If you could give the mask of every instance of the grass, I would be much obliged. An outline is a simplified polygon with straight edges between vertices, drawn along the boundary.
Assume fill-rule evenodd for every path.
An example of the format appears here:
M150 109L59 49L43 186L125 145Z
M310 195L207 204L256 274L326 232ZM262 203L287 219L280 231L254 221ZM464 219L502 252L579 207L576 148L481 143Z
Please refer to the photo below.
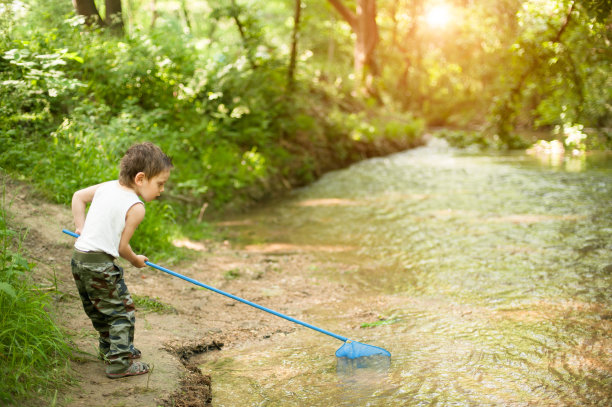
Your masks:
M132 298L136 306L139 311L148 312L153 312L161 314L173 313L177 312L175 308L169 305L162 303L159 299L146 296L132 295Z
M0 210L0 378L0 405L25 405L30 401L34 401L56 403L57 389L66 383L69 377L69 359L71 352L65 335L55 323L48 311L51 298L47 293L41 291L32 280L31 276L34 265L23 258L21 246L25 236L10 228L5 207L5 198L3 194Z
M224 275L223 275L226 280L233 280L239 278L241 275L240 271L237 269L232 269L230 270L225 272Z
M394 318L390 319L386 319L382 318L377 321L369 323L363 323L359 326L362 328L372 328L380 326L388 325L393 324L400 322L400 319Z

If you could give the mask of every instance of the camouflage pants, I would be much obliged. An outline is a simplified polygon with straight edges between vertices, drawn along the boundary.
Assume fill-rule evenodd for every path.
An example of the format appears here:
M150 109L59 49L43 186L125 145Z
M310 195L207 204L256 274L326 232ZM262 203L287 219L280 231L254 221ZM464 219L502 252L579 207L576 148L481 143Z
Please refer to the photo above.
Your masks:
M107 373L118 373L126 371L130 364L133 346L135 321L135 308L133 302L123 278L123 269L113 263L113 257L104 253L83 253L75 250L71 261L72 273L85 311L99 335L99 350L109 363Z

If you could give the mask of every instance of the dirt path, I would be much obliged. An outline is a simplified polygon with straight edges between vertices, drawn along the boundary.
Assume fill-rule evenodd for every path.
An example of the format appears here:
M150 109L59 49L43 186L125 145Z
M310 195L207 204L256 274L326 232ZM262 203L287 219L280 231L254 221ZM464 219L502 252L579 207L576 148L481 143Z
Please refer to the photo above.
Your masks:
M74 239L60 232L63 228L72 229L71 211L66 207L52 204L35 197L27 186L4 179L7 189L7 205L13 224L27 231L24 247L27 256L36 263L35 274L38 281L54 294L59 323L66 329L79 351L71 365L76 381L58 397L60 405L72 407L81 406L205 406L211 403L211 379L214 383L214 372L209 376L190 364L190 357L206 352L218 352L248 342L261 341L262 346L276 335L284 335L298 329L295 325L151 268L137 269L123 261L126 282L132 295L154 299L164 305L164 313L137 309L135 345L143 352L143 360L153 366L152 374L112 381L104 376L104 364L95 357L97 336L83 310L71 276L69 263ZM317 263L307 252L313 248L289 248L282 246L261 246L240 250L214 242L189 242L199 250L194 260L175 265L169 268L212 286L300 319L307 319L308 308L337 302L351 294L347 287L308 275Z

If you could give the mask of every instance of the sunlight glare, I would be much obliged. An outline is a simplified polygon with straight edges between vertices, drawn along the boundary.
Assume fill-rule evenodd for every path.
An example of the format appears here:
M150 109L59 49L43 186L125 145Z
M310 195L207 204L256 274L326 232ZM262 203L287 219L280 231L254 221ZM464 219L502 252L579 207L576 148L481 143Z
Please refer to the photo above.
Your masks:
M432 27L437 28L441 28L446 26L450 22L451 18L451 14L450 7L444 3L440 3L435 5L428 10L425 17L428 24Z

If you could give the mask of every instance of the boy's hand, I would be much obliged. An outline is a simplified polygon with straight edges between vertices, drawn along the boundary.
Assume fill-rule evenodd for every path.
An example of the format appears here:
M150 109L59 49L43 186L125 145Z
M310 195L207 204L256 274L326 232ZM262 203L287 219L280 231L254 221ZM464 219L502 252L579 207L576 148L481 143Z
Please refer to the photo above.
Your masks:
M149 260L148 259L146 256L142 255L136 255L133 261L131 262L133 266L137 267L138 268L142 268L146 266L145 262Z

